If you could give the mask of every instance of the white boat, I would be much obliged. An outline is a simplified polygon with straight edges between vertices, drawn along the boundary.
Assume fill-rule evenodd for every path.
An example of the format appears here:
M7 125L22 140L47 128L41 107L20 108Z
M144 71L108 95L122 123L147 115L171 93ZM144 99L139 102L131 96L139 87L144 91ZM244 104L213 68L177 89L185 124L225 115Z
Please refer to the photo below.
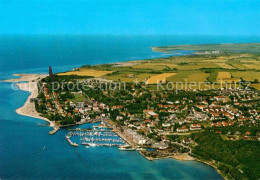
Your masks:
M88 143L90 144L88 145L93 147L98 146L94 143Z

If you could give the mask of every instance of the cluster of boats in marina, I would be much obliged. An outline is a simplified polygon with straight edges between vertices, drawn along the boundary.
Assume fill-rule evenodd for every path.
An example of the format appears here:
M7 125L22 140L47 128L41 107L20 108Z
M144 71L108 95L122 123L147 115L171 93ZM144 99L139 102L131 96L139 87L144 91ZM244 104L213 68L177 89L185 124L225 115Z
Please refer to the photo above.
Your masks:
M85 145L87 149L88 147L103 146L108 146L106 147L118 146L118 144L108 143L102 143L96 144L98 143L92 143L82 142L81 145Z
M100 138L88 137L84 137L80 139L88 142L112 142L123 143L125 142L121 139L106 138Z
M73 139L79 142L79 144L86 146L88 149L88 147L101 146L106 146L110 147L113 146L117 146L124 145L125 143L120 137L116 135L113 131L105 129L93 128L95 129L85 129L83 130L78 128L76 129L70 130L70 132L66 135L66 139L68 140L71 145L77 147L78 145L77 143L73 143L70 138L73 137Z
M110 136L118 137L115 133L106 131L107 132L103 131L99 131L94 130L90 131L84 132L79 131L81 132L69 132L68 135L73 136L105 136L105 137L107 136L112 137Z
M66 138L71 146L78 147L79 145L80 144L86 147L86 148L100 146L106 146L108 147L117 146L119 150L124 151L144 150L143 148L137 147L132 147L124 142L124 140L122 139L116 134L111 130L102 128L99 127L101 126L93 126L93 130L92 128L84 129L77 128L68 130L69 132L66 136ZM79 143L72 142L70 138L71 138Z

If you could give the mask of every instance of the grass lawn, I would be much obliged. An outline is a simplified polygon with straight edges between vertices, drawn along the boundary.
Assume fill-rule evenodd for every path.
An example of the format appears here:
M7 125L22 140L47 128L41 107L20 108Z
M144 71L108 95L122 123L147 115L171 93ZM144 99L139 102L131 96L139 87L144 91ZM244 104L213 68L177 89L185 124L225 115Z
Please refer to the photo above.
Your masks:
M87 100L87 98L82 94L74 94L74 98L70 100L74 102L79 102Z

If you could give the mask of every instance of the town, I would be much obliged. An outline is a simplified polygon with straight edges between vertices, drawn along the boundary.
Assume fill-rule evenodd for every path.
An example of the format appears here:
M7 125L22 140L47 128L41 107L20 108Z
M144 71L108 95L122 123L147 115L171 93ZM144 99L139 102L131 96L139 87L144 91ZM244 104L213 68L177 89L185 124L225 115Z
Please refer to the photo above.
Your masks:
M141 145L151 144L152 140L165 142L167 136L176 135L188 135L192 132L200 131L206 128L218 129L216 133L223 133L221 127L259 127L259 94L257 90L247 89L229 89L201 91L196 90L162 91L152 91L146 88L145 84L141 84L127 83L125 90L103 90L99 84L106 83L99 79L92 78L86 79L89 90L66 90L66 86L73 82L73 79L59 87L56 91L52 91L51 81L65 78L58 76L55 78L48 77L40 82L44 92L40 92L36 104L37 110L51 120L55 121L56 124L65 125L78 123L95 122L111 119L116 125L120 126L124 129L124 133L133 138L136 144ZM233 140L243 139L252 140L259 138L259 133L252 132L248 131L244 132L236 132L228 131L226 138ZM81 86L86 82L81 80ZM240 135L235 137L231 135ZM186 143L190 141L185 140Z
M216 144L220 142L237 142L242 145L245 142L256 142L260 141L259 119L259 91L253 88L242 88L244 87L203 90L193 89L183 90L165 90L157 91L152 89L146 84L142 82L133 82L119 83L104 79L90 76L84 76L68 75L62 76L50 74L48 77L44 78L39 81L39 94L37 98L33 99L37 111L44 117L56 123L55 133L59 128L87 123L94 123L101 122L100 127L105 127L109 128L117 134L126 144L103 143L104 146L119 146L119 150L137 150L145 157L149 160L172 157L184 160L190 160L195 159L200 160L203 155L199 153L206 151L205 148L210 148L212 141L217 140ZM232 167L227 166L225 162L230 160L226 159L207 163L219 169L224 170L233 176L239 172ZM80 130L76 133L70 133L66 137L70 144L77 147L77 143L71 141L69 138L74 135L79 136L86 131L104 136L104 130L94 129ZM207 137L207 145L200 147L198 143L202 137ZM103 144L82 142L82 144L89 146L97 146ZM89 137L84 138L92 141L100 141L99 135L97 138ZM103 139L112 142L122 141L116 139ZM223 148L222 144L219 148Z

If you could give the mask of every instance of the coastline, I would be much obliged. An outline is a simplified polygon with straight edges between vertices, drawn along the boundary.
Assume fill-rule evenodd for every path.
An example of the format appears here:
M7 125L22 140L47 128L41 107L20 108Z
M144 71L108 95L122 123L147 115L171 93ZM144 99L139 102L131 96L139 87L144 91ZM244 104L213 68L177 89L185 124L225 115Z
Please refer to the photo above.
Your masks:
M215 169L220 176L224 178L223 179L227 180L228 178L221 173L221 171L217 168L216 164L215 166L212 162L205 161L196 157L191 156L189 153L176 154L172 156L158 157L150 157L145 155L142 151L143 150L138 150L139 153L145 158L150 161L164 159L172 158L173 159L181 161L195 161L206 164L206 165L210 166ZM124 133L119 131L116 126L116 125L113 121L109 120L107 121L105 121L107 126L114 129L114 132L127 143L131 146L136 147L134 146L138 146L127 137L129 136L124 135Z
M48 122L50 127L53 127L53 131L54 130L58 128L55 124L55 123L46 118L43 117L36 111L34 103L30 101L32 97L33 98L36 98L38 95L38 89L37 85L38 81L47 76L48 75L30 74L15 74L12 76L22 76L19 78L10 79L6 80L3 80L3 82L9 82L16 83L14 85L23 91L28 91L31 93L30 94L27 99L23 106L17 109L16 108L16 113L20 115L27 116L44 120ZM28 82L23 82L23 81L27 81Z
M2 80L2 82L11 82L16 83L15 86L16 86L21 90L30 92L30 94L27 99L23 106L17 109L16 108L16 113L20 115L36 118L44 120L48 122L50 127L54 127L53 128L49 133L51 135L57 132L60 128L53 122L48 119L43 117L36 111L34 103L30 101L32 97L33 98L36 98L38 95L38 87L36 88L37 83L43 78L48 76L47 75L31 74L13 74L13 76L20 76L20 78L9 79L7 80ZM172 158L176 160L185 161L195 161L203 163L208 165L212 167L217 171L219 175L225 179L227 179L227 177L222 174L220 170L218 170L217 166L212 163L198 158L194 158L187 153L181 154L177 154L173 156L159 157L154 158L150 157L149 157L144 154L139 150L138 152L148 160L151 161L155 160ZM134 143L129 140L125 135L119 131L115 131L116 134L122 138L129 144L134 147ZM114 125L111 122L107 124ZM23 82L26 81L28 82Z
M191 156L187 153L179 154L174 155L174 156L158 157L155 158L146 156L142 151L138 151L140 154L148 160L151 161L155 160L166 159L170 158L181 161L196 161L207 165L215 169L217 172L223 179L228 180L228 178L224 175L223 174L218 168L217 166L213 164L213 162L204 161L204 160L197 158L195 158Z
M228 180L227 176L222 173L217 167L217 166L213 164L214 163L210 161L206 161L198 158L194 158L195 161L203 163L212 167L218 172L218 174L226 180Z

